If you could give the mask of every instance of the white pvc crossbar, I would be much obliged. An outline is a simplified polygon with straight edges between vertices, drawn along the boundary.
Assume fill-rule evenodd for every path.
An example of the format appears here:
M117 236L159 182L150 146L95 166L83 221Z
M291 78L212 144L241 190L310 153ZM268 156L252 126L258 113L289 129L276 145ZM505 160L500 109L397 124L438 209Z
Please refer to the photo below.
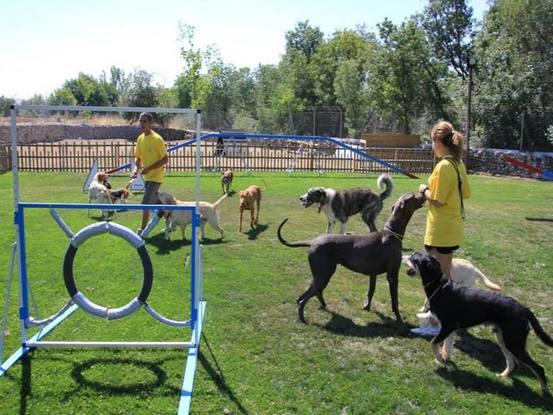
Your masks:
M85 111L98 112L128 112L139 113L143 112L158 113L191 114L195 114L200 112L196 109L172 108L163 108L141 107L121 107L99 106L82 106L60 105L22 105L13 105L14 109L19 110L54 111L74 111L81 112Z
M99 342L90 341L92 342L78 341L27 341L24 346L35 348L76 348L80 347L101 348L170 348L189 349L197 346L192 342L115 342L105 342L97 341Z

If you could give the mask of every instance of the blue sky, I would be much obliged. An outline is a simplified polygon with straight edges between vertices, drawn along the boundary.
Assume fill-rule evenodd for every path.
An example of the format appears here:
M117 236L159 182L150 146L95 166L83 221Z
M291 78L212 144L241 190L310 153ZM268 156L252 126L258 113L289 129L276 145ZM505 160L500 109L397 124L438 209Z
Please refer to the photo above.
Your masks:
M181 1L173 0L40 0L0 0L0 37L2 62L0 66L0 95L25 99L36 93L48 94L65 80L83 72L95 75L115 64L129 72L139 67L153 73L156 83L170 86L181 69L178 37L178 21L196 26L196 43L200 48L212 43L218 47L225 62L253 68L259 64L277 63L284 50L284 34L298 22L307 19L327 34L341 28L353 28L357 24L366 24L371 31L386 17L397 23L422 10L427 2L423 0L332 0L291 0L269 1L237 0L233 1L211 0ZM487 0L471 0L476 17L480 19L487 7Z

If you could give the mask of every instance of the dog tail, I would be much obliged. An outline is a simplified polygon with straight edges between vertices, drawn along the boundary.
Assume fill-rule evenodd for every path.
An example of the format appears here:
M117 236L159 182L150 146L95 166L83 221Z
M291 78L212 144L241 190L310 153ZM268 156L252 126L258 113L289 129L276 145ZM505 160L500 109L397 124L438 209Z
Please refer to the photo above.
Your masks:
M553 347L553 338L552 338L548 335L540 324L536 317L531 310L528 309L527 317L535 332L537 336L541 339L543 343L551 347Z
M218 206L218 205L229 195L226 193L214 203L213 202L213 207L215 210Z
M284 239L281 234L281 230L284 225L288 220L288 218L285 218L278 228L277 235L280 242L284 245L290 247L310 247L311 245L311 241L307 241L289 242Z
M475 266L475 274L486 287L492 290L499 291L501 291L501 287L490 280L478 269Z
M383 174L378 177L377 182L377 186L381 189L383 189L385 184L385 189L380 195L381 202L387 198L391 195L393 188L393 183L392 179L389 175L385 174Z

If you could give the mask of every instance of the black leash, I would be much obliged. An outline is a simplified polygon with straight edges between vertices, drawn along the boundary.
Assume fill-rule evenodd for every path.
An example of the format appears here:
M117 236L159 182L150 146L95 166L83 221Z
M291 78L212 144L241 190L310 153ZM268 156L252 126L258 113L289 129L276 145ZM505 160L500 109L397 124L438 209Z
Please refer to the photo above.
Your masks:
M465 217L465 213L463 197L462 186L463 185L459 169L457 165L457 163L454 158L450 156L445 156L444 159L449 161L453 166L455 169L457 174L458 184L458 190L460 199L461 209L461 215L464 221Z

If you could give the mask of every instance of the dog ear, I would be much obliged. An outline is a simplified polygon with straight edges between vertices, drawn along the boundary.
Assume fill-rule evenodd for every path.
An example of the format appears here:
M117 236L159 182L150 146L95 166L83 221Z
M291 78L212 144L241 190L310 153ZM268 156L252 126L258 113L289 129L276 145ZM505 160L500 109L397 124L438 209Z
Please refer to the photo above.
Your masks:
M416 260L422 270L433 273L441 273L441 267L439 262L436 257L427 253L418 253Z

